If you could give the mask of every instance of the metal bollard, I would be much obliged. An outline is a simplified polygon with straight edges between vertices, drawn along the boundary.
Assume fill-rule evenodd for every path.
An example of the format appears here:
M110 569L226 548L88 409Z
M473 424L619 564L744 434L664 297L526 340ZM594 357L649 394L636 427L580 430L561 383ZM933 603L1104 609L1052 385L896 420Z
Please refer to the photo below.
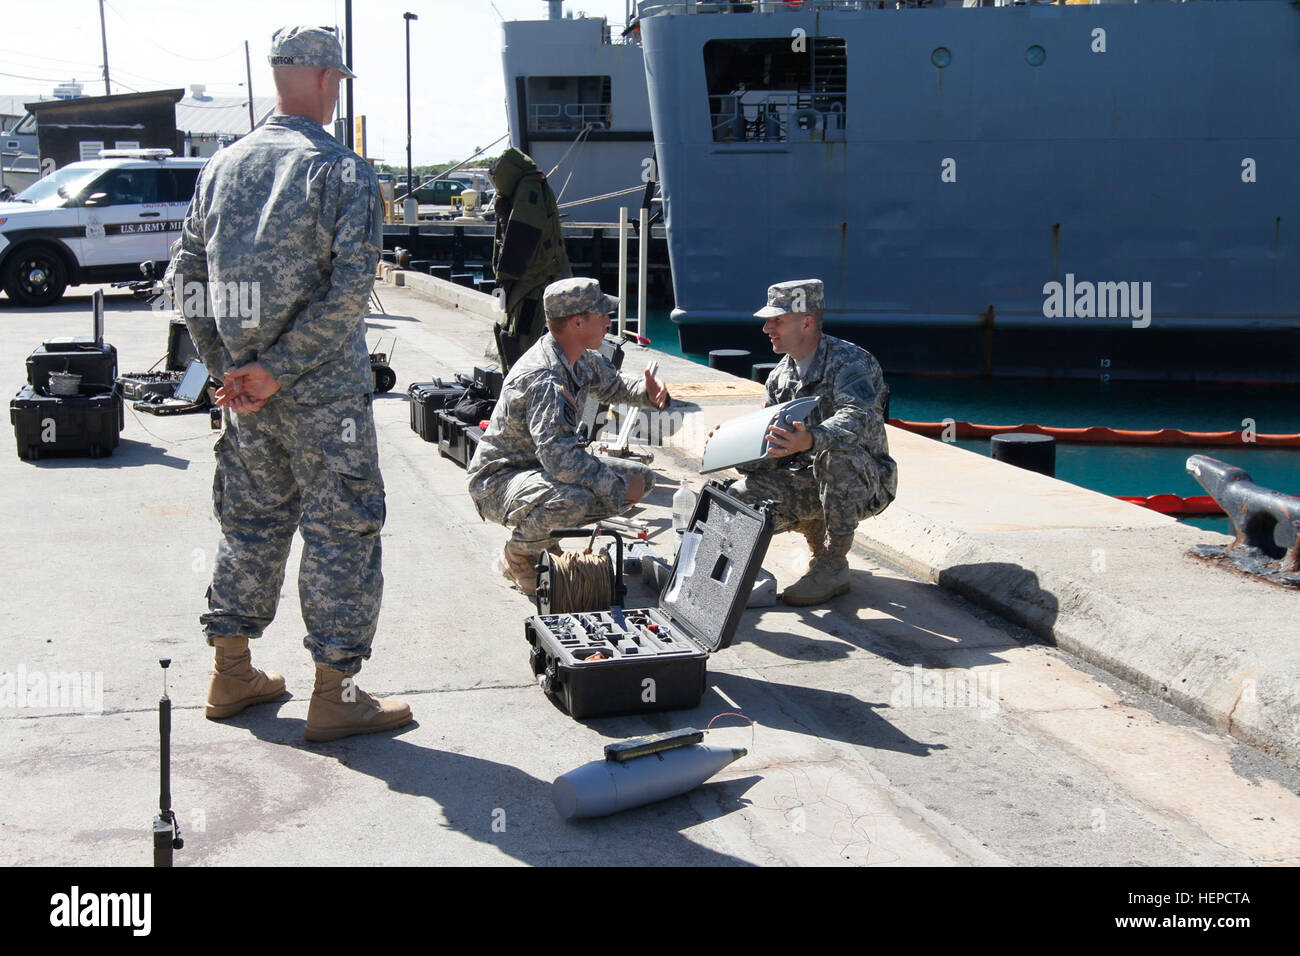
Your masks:
M1260 487L1245 470L1206 455L1194 455L1187 458L1186 469L1224 510L1230 520L1235 539L1232 548L1243 546L1257 549L1272 559L1280 559L1282 573L1300 572L1300 498Z
M991 457L995 460L1001 461L1051 477L1055 477L1055 438L1045 435L1026 433L1004 433L991 437Z
M742 378L749 378L752 361L752 355L748 350L732 349L716 349L710 351L708 364L712 368L723 371Z

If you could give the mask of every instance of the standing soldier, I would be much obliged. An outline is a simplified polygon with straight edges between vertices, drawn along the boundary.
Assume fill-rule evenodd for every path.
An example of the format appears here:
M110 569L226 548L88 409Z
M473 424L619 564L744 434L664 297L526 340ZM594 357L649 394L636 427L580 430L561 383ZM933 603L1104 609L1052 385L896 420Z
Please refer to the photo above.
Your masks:
M298 590L317 676L305 726L310 741L395 728L411 721L410 707L398 700L378 701L355 686L353 678L369 655L382 597L380 530L386 513L371 404L373 383L363 323L382 243L382 206L373 169L322 129L334 112L341 77L350 77L334 34L322 28L290 27L275 32L270 57L278 98L277 111L264 125L217 154L203 168L168 274L178 302L184 302L188 328L210 374L223 383L217 394L229 421L215 448L214 507L223 533L201 624L217 656L205 716L220 719L284 694L284 678L252 668L248 646L273 620L295 529L304 537ZM206 285L208 308L194 309L184 287L196 282Z
M896 464L889 454L883 419L888 393L879 364L872 355L854 344L823 334L824 293L822 280L812 279L779 283L768 287L767 306L756 313L777 354L785 356L767 377L764 405L769 406L812 395L821 399L807 423L796 423L792 431L774 427L769 432L770 456L761 462L739 468L744 476L730 491L750 504L774 499L774 531L798 530L806 537L812 553L807 573L782 593L782 600L789 605L817 605L850 589L847 557L859 522L884 510L896 495Z
M497 192L495 202L496 217L493 266L497 281L505 294L506 323L495 328L502 372L506 372L546 331L542 300L543 291L549 283L572 275L565 249L556 199L545 176L528 156L512 146L492 165L491 174Z
M522 592L532 597L536 588L535 566L542 550L558 545L549 532L554 528L582 525L624 512L654 487L654 472L645 465L592 455L581 446L577 433L579 415L589 395L605 402L628 403L642 408L665 409L670 401L668 390L647 368L642 379L621 375L598 350L609 327L609 313L617 309L617 300L603 293L596 278L571 278L555 282L544 290L544 311L549 331L510 370L486 431L467 470L468 489L481 517L513 528L497 568Z

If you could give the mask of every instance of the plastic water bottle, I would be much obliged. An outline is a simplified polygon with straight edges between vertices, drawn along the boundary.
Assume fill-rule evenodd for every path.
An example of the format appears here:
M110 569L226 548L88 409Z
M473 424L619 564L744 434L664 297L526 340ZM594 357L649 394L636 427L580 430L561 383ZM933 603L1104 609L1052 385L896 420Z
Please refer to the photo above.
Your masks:
M683 480L680 484L672 499L672 522L673 530L679 534L683 533L686 529L694 510L696 502L696 494L691 490L689 485Z

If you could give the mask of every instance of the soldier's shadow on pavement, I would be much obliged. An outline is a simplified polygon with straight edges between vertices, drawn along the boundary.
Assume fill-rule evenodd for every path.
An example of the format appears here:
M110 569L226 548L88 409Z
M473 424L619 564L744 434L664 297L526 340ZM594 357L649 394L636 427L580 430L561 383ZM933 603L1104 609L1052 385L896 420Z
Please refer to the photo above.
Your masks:
M259 740L329 757L348 769L383 780L392 791L430 799L440 808L447 829L455 830L529 865L696 865L700 866L751 865L747 861L700 846L679 832L746 807L745 792L759 780L758 776L710 782L685 795L604 818L565 822L554 809L550 784L513 766L460 753L429 748L412 743L403 737L421 726L417 721L398 731L355 737L328 743L313 743L303 740L304 719L271 716L267 707L259 715L251 710L226 723L245 728ZM410 833L408 844L429 846L431 862L464 864L463 849L440 850L436 834ZM556 766L556 776L574 767ZM402 821L390 821L398 829Z
M736 712L730 701L735 701L741 712L760 726L842 741L851 744L921 756L947 748L942 744L927 744L909 737L875 712L879 708L887 708L889 704L865 702L847 693L742 676L709 669L706 678L707 689L697 708L644 715L583 720L586 726L608 737L619 739L685 727L705 728L717 715Z
M842 659L850 654L850 644L903 666L919 665L927 668L974 667L1003 663L1002 650L1044 642L1022 630L998 633L996 621L991 627L975 621L976 634L968 636L955 629L935 630L940 621L931 607L948 598L941 585L856 571L852 571L852 591L818 607L799 608L779 607L787 613L796 613L810 627L829 636L824 640L773 629L751 631L746 640L785 658L807 661ZM1017 565L991 563L950 569L959 574L973 570L985 579L991 574L1005 580L1017 599L1031 601L1054 622L1058 602L1054 595L1038 587L1036 574ZM962 613L955 604L942 618L955 621ZM863 617L863 612L874 611L888 616Z

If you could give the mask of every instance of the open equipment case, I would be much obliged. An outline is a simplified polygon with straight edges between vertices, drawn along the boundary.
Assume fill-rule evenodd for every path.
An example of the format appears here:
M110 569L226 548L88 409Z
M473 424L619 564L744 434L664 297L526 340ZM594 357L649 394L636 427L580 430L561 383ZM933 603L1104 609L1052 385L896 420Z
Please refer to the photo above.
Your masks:
M731 643L772 536L772 519L768 507L752 508L728 494L720 484L712 482L702 488L657 607L568 614L536 614L525 620L525 638L531 646L530 665L544 691L575 719L696 707L705 690L707 656Z

